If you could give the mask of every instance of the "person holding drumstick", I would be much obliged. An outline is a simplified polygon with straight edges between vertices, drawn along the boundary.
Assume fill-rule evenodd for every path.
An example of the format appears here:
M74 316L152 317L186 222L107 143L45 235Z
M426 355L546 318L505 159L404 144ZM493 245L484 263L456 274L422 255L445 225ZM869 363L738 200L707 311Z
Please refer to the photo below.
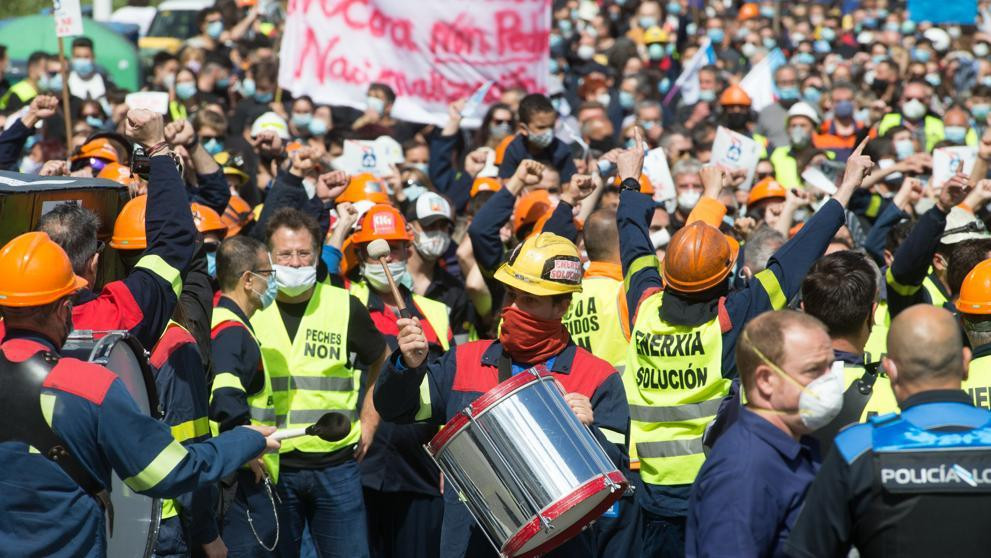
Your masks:
M497 340L483 340L460 345L437 359L427 362L428 342L419 318L399 319L398 350L388 359L374 391L374 402L383 420L405 424L419 420L441 425L502 380L537 365L544 365L568 391L565 399L580 420L587 425L618 466L626 460L624 448L628 421L628 408L620 376L610 364L576 345L562 324L562 319L569 307L573 293L581 291L582 268L578 250L570 241L552 233L540 233L529 237L513 251L493 277L507 288L506 306L502 310L501 334ZM445 506L440 555L444 558L495 556L495 552L454 490L444 492ZM596 555L593 530L586 531L548 554L572 558ZM421 391L420 386L426 376L428 389Z

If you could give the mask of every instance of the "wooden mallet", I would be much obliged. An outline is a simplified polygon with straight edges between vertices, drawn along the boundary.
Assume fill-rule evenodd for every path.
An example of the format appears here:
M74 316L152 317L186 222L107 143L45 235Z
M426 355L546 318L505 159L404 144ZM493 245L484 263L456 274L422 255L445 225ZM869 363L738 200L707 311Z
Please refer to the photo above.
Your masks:
M368 245L366 250L370 258L376 259L381 265L384 271L398 308L401 317L406 318L411 318L412 314L408 310L389 269L386 258L391 252L390 246L386 240L381 238L371 241Z
M351 429L351 425L350 421L344 414L337 412L329 412L321 416L317 422L304 428L298 428L278 430L269 437L279 441L292 438L300 437L306 435L316 436L326 441L331 442L338 441L347 437Z

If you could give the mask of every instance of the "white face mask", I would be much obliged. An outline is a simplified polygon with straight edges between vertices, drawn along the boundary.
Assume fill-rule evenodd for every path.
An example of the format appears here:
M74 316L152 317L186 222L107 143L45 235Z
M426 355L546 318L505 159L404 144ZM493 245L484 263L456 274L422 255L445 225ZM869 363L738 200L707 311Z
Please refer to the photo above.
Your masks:
M689 212L696 206L701 197L701 193L695 190L688 190L678 195L677 204L679 209L684 212Z
M316 266L305 266L297 268L275 264L272 268L275 270L276 282L279 292L291 297L298 296L314 286L316 279Z
M386 292L390 290L390 286L385 272L380 264L376 263L371 264L365 263L363 267L362 274L369 284L375 291L382 292ZM389 271L397 285L404 285L408 290L412 290L413 283L405 262L390 262L388 265Z
M444 231L423 231L417 233L414 245L419 254L426 259L431 260L437 259L445 253L450 245L451 241L451 237Z
M666 228L662 228L649 234L650 241L654 249L656 250L666 246L670 240L670 234Z
M904 116L910 120L917 120L923 117L926 113L926 107L922 102L917 99L913 99L903 104L902 108Z

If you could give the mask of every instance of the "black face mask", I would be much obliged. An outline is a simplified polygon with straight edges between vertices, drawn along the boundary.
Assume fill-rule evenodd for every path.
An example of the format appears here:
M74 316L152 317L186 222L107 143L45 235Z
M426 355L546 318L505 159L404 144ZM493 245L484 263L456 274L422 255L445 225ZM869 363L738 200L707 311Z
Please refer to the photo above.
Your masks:
M602 153L605 153L617 147L616 141L610 136L600 140L593 140L589 142L589 149L596 150Z
M730 129L738 131L744 129L749 121L749 115L745 113L726 113L724 116L724 124Z
M884 79L879 79L875 78L871 85L872 91L879 95L884 93L888 89L889 85L889 81Z

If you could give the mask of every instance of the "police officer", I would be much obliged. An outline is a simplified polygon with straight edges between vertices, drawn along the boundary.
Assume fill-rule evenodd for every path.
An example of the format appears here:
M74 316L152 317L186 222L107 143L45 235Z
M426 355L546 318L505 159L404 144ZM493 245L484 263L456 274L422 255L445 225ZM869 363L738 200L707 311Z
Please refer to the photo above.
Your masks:
M507 306L503 308L501 333L498 340L477 341L458 346L438 359L427 362L429 344L422 319L399 319L398 349L389 359L374 392L375 404L384 420L403 423L426 421L436 425L443 424L500 381L540 363L545 365L568 392L565 399L581 421L591 427L594 434L619 467L625 460L623 448L628 420L627 406L620 377L612 366L574 344L561 321L569 306L573 294L581 290L581 266L578 250L570 241L551 233L539 233L529 237L511 253L509 260L498 269L494 277L507 288ZM454 490L446 490L440 557L453 558L494 556L494 550ZM547 555L576 557L596 555L594 544L588 531ZM428 390L420 391L421 384L428 386Z
M258 341L249 320L258 311L269 307L275 300L277 288L269 252L261 242L246 236L237 236L224 241L217 252L217 275L221 296L212 314L211 349L214 374L211 389L209 415L215 432L225 432L245 423L272 427L277 423L270 378L265 369ZM231 556L260 557L273 556L280 532L271 484L277 483L279 475L279 454L267 454L238 471L225 501L231 501L222 518L222 536Z
M106 526L102 512L113 470L131 490L155 497L171 498L212 484L267 448L276 451L279 442L263 438L275 429L260 427L241 428L212 439L183 446L174 439L166 424L141 413L122 382L107 368L69 358L58 358L58 352L72 329L72 296L88 282L74 273L67 254L41 231L18 235L0 250L0 309L8 330L0 344L4 414L1 425L0 464L5 472L4 497L0 499L0 546L11 556L104 556Z
M361 400L362 386L371 386L386 355L385 343L364 305L345 290L317 277L317 263L320 252L320 231L316 221L299 210L285 207L276 210L265 223L278 292L275 303L254 314L250 320L259 341L266 372L270 377L279 428L308 427L329 411L338 411L351 419L350 434L337 442L328 442L311 435L285 441L280 456L278 491L285 513L279 545L283 556L299 556L303 530L307 525L320 556L360 557L368 555L367 529L358 462L370 447L379 418L368 396Z
M654 210L653 199L638 192L643 153L639 139L635 148L621 153L617 166L624 181L618 213L621 251L631 317L631 340L624 380L629 398L631 418L631 457L638 457L644 489L637 494L645 519L644 556L683 556L685 519L691 485L704 461L703 432L713 419L735 376L733 353L740 330L747 321L765 310L782 308L799 290L801 278L844 223L844 207L873 163L862 153L865 141L850 158L839 192L790 240L773 255L765 270L755 275L746 288L728 292L728 281L739 251L714 225L692 219L670 239L661 280L659 264L648 235L648 225ZM703 170L706 195L692 212L707 212L715 205L714 224L719 224L726 209L715 198L723 184L720 170L713 168ZM730 418L735 407L729 405Z
M956 321L947 310L919 304L904 311L892 321L884 366L902 413L875 417L866 424L858 424L841 432L807 494L804 507L785 546L790 556L809 557L846 556L851 547L856 547L861 557L983 556L991 542L991 530L987 529L986 511L991 503L991 443L991 412L971 405L970 397L959 388L966 377L970 351L964 347Z

